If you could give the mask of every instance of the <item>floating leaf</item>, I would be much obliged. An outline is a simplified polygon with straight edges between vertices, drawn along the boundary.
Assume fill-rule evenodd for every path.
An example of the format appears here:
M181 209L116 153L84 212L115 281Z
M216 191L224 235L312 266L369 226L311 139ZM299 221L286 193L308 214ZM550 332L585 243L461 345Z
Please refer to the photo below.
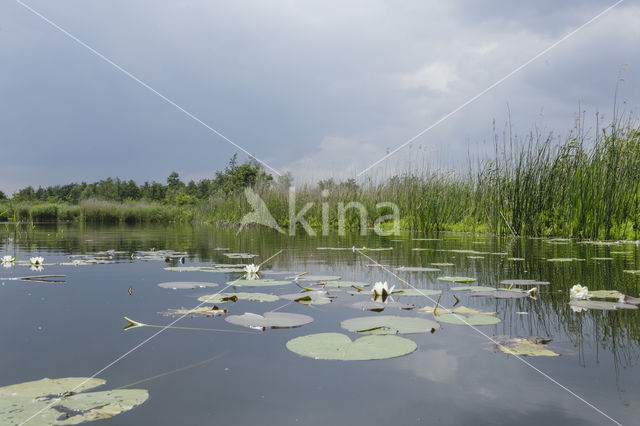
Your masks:
M510 338L503 342L498 341L499 345L496 345L498 349L507 354L521 356L553 356L551 357L559 356L559 354L547 348L542 344L533 342L527 339L521 338Z
M510 257L508 258L507 259L507 260L512 261L524 261L525 259L526 258Z
M456 265L452 263L441 262L443 263L437 263L435 262L430 264L433 266L439 266L443 267L454 266Z
M635 275L640 275L640 270L625 270L622 272Z
M574 299L569 302L569 305L578 308L588 309L603 310L631 309L639 309L636 305L632 304L613 302L602 301L586 300L580 300Z
M364 301L360 302L356 302L349 305L347 305L356 309L367 310L377 312L382 312L386 308L398 308L404 310L410 310L415 308L414 304L405 303L397 302L390 302L388 301L384 303L383 302L369 301Z
M469 295L476 297L488 296L500 299L505 299L524 298L530 296L526 291L518 289L510 289L512 290L504 289L506 290L488 291L483 291L473 292Z
M225 284L238 287L263 287L274 286L287 285L292 283L292 281L279 280L267 279L260 279L252 280L242 279L240 280L230 281Z
M606 261L615 260L611 257L592 257L591 260L604 261Z
M453 291L470 291L474 292L483 291L493 291L497 290L496 288L487 286L458 286L456 287L451 287L450 290Z
M443 292L440 290L426 289L408 288L403 289L398 289L393 291L392 296L428 296L439 295Z
M289 294L281 295L280 297L287 300L292 300L300 303L312 305L319 305L331 303L333 296L331 296L325 291L318 290L316 291L309 291L298 293Z
M481 314L464 315L453 313L448 313L444 314L438 314L434 316L434 319L439 322L458 325L470 325L474 326L487 325L492 325L502 322L499 318L491 315Z
M0 424L12 425L21 424L29 420L29 424L38 425L64 425L77 424L85 422L106 419L130 410L148 400L148 391L141 389L121 389L106 391L84 393L84 391L101 385L106 382L102 379L78 377L52 379L46 378L40 380L11 385L0 388Z
M337 281L327 281L324 286L325 287L336 288L349 288L353 287L360 288L367 287L371 284L365 282L347 281L343 281L339 280Z
M234 259L251 259L258 256L259 255L254 254L244 253L223 253L223 255L229 258Z
M269 302L276 301L280 298L274 295L262 293L256 293L238 292L236 293L222 293L209 295L205 295L198 298L199 301L207 303L222 303L231 301L235 302L238 300L243 300L265 302Z
M399 316L383 315L377 315L375 316L353 318L342 321L340 325L343 328L353 332L373 334L407 334L432 332L439 328L439 323L421 318Z
M178 267L165 267L164 270L176 272L203 272L226 273L240 273L244 272L244 267L231 267L209 266L180 266Z
M403 266L401 267L396 268L395 267L396 271L405 272L438 272L441 270L437 268L419 267L411 267Z
M504 285L527 286L537 286L548 285L551 283L550 282L534 280L522 279L507 279L509 280L504 280L500 281L500 284Z
M319 333L298 337L288 341L286 345L287 349L300 355L317 359L355 361L385 359L397 357L411 353L417 349L417 344L411 340L402 337L390 335L374 335L362 337L353 341L347 336L339 333Z
M331 281L340 280L341 278L340 276L322 275L303 275L298 279L301 281Z
M307 315L294 313L276 312L267 312L261 315L250 313L246 313L242 315L232 315L225 317L225 321L237 325L257 329L262 329L271 328L275 329L282 328L295 328L313 322L313 318Z
M436 314L441 313L439 314L451 313L455 313L461 315L496 315L498 312L492 312L482 311L467 307L463 306L459 306L454 308L446 308L440 307L436 310ZM433 313L434 307L430 306L426 306L418 310L429 313Z
M158 284L158 287L175 290L182 289L191 289L211 287L216 287L219 285L215 283L201 282L164 282Z
M618 300L625 295L616 290L595 290L593 291L588 291L588 296L592 298L613 299Z
M467 256L467 258L472 259L484 259L484 257L482 256Z
M213 307L209 306L201 306L197 308L193 309L186 308L174 309L170 309L161 313L162 315L167 316L174 316L172 317L187 315L201 315L207 317L214 317L223 315L229 312L227 309L220 309L214 305Z
M547 259L548 262L552 262L559 263L577 261L585 261L585 259L573 258L553 258L551 259Z
M460 283L471 283L476 281L476 278L457 276L442 276L437 278L438 280L443 281L453 282Z

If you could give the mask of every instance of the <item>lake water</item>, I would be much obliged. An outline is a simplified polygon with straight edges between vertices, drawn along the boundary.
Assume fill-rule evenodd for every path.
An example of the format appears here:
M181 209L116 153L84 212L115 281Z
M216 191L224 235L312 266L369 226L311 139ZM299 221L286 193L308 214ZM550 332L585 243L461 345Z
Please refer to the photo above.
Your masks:
M640 424L640 310L574 311L569 304L569 289L578 282L592 290L613 289L637 298L640 276L622 271L640 269L640 253L635 243L599 245L537 239L498 238L484 235L444 233L430 235L405 233L394 237L367 236L289 237L265 230L245 230L239 235L231 229L202 226L112 227L41 225L13 240L4 232L0 256L10 254L23 261L37 255L46 259L43 271L32 271L24 264L0 269L0 387L48 377L88 377L110 365L96 376L108 382L96 390L116 388L149 378L132 387L149 391L149 399L138 407L106 420L103 424L146 425L236 424L241 425L540 425L589 425L614 424L606 415L625 425ZM439 306L446 309L456 305L497 313L499 324L473 327L444 323L434 332L398 335L417 343L417 349L407 355L384 360L352 361L311 359L289 351L285 345L292 338L317 333L343 333L353 339L363 336L339 327L344 319L375 315L396 315L434 320L434 315L417 309L435 303L424 296L393 296L394 301L415 304L413 311L389 307L379 313L355 309L348 304L372 299L368 289L358 295L354 288L325 289L337 297L329 304L311 306L286 300L270 302L242 301L221 303L231 314L262 313L273 310L310 315L315 321L300 328L256 330L227 323L223 317L186 316L174 326L218 329L232 332L167 329L126 356L120 357L162 329L142 327L125 330L125 316L147 324L166 325L178 318L161 315L169 309L196 307L200 296L224 290L226 282L242 277L240 272L175 271L164 268L246 263L246 259L229 259L224 253L256 253L250 263L264 263L262 277L281 279L297 273L340 276L342 280L372 283L379 281L403 287L391 271L415 288L443 290ZM451 291L450 287L464 285L438 280L440 276L466 276L478 279L473 285L496 286L504 279L531 279L551 282L540 286L537 298L497 299L491 296L473 297L469 291ZM560 356L518 357L501 352L489 338L506 335L515 338L543 337L553 340L544 346ZM294 283L282 286L229 288L224 291L262 292L277 295L301 291ZM60 265L85 255L104 257L107 250L116 250L112 263L76 266ZM157 287L168 281L202 281L218 283L219 287L178 290ZM43 274L65 275L63 284L10 280L6 278ZM185 252L184 265L177 257L155 259L150 250ZM437 267L441 271L423 272L394 271L399 266ZM350 247L392 248L393 250L357 252ZM585 259L551 263L552 258ZM450 263L454 266L435 266L431 263ZM376 261L388 268L369 266Z

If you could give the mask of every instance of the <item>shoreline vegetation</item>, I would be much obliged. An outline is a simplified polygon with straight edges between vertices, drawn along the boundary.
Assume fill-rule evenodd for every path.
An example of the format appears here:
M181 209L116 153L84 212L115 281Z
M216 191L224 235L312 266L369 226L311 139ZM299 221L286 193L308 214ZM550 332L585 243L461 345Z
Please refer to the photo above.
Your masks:
M353 179L337 182L331 179L296 187L296 213L308 203L314 204L303 216L312 227L322 227L324 203L329 206L329 226L337 227L339 203L360 202L367 211L364 227L372 227L376 218L391 212L376 208L376 203L393 202L400 208L400 228L415 231L464 231L538 237L569 237L587 239L638 239L640 232L640 129L630 115L624 123L616 120L589 139L578 125L566 138L559 142L551 135L531 134L521 145L505 135L499 143L496 137L494 156L462 172L409 172L397 175L380 182L368 181L360 184ZM283 229L289 228L289 188L294 182L289 174L275 180L252 158L239 165L235 154L224 171L217 172L214 178L184 183L174 171L164 184L155 182L139 185L134 182L111 178L90 184L84 183L34 189L30 187L17 191L10 199L0 192L0 221L15 222L157 223L201 223L239 225L243 216L252 210L242 191L249 186L263 199L272 215ZM346 228L360 228L361 212L353 208L346 211Z

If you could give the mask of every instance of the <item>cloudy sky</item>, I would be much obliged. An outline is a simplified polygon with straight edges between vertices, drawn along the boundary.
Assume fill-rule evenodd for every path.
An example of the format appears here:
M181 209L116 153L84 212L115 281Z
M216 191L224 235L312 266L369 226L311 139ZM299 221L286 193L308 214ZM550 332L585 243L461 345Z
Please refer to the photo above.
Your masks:
M613 4L609 1L524 2L502 1L269 1L68 0L63 2L21 0L34 9L278 171L291 171L298 182L332 176L352 176L394 149ZM16 2L7 0L0 2L0 190L9 193L20 187L95 180L114 175L124 179L163 181L175 169L185 179L206 177L223 167L235 152L246 159L242 152ZM590 129L597 110L610 120L616 83L622 73L619 99L629 111L640 106L640 1L625 1L369 172L372 177L410 167L452 167L491 150L493 119L500 134L510 114L513 131L522 136L534 129L566 135L579 111L585 111Z

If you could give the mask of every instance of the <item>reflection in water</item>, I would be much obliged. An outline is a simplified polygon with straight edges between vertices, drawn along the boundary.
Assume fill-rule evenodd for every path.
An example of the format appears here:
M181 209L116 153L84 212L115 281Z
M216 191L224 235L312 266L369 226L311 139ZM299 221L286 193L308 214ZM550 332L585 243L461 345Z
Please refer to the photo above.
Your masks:
M369 283L384 282L401 289L402 283L351 250L316 250L320 247L394 247L389 251L370 251L366 254L383 265L432 267L441 271L396 271L403 279L418 288L444 290L440 304L450 308L459 298L461 306L498 313L501 323L481 329L490 335L550 337L560 356L552 359L528 358L536 366L621 421L635 418L632 402L640 397L640 310L573 312L568 304L570 287L579 283L590 290L613 289L637 298L640 277L622 271L640 269L639 248L633 243L600 245L466 234L367 236L288 237L262 228L237 231L207 226L106 227L81 225L39 225L24 238L12 242L4 234L0 255L16 256L17 264L1 271L7 278L0 289L0 332L4 341L0 362L14 367L0 371L0 386L43 377L85 376L149 336L144 326L121 334L123 315L150 324L163 324L160 313L198 305L197 298L213 292L203 287L179 292L156 287L158 283L170 281L209 281L223 283L240 277L244 272L166 272L165 267L200 266L213 263L244 263L248 260L226 258L225 252L259 254L248 262L259 264L281 249L282 253L259 270L268 278L281 279L302 272L318 275L339 275L344 280ZM349 364L305 359L286 351L284 344L292 338L311 333L342 332L338 324L344 319L373 314L345 306L363 300L344 289L330 288L337 297L332 303L313 307L294 303L226 302L225 307L235 314L279 309L313 316L315 321L297 329L268 331L251 336L234 333L202 333L199 328L234 329L220 318L201 316L186 318L182 324L108 372L121 384L206 359L208 354L224 349L230 355L205 366L212 371L194 369L149 383L152 400L118 420L140 425L159 415L168 421L185 422L164 411L173 405L188 413L188 423L210 420L211 399L215 394L220 420L256 423L268 412L283 425L302 418L309 424L367 424L415 423L417 419L437 419L442 424L481 423L538 424L545 419L552 424L601 424L602 418L507 355L486 350L486 340L468 328L444 323L434 334L410 336L420 347L415 353L397 359ZM456 284L436 280L442 274L475 277L477 285L499 287L502 280L527 279L551 282L540 286L537 301L529 298L504 300L447 291ZM54 284L14 281L29 274L28 267L19 263L37 255L52 263L44 272L52 277L66 275L64 284ZM349 411L374 399L382 391L396 397L393 413L365 412L354 418ZM72 266L68 255L109 253L114 263ZM132 252L168 250L182 254L154 260L132 258ZM423 297L394 296L395 301L418 306L434 305ZM308 407L308 398L329 408L319 413ZM432 316L414 311L394 311L394 315ZM173 404L174 386L187 396ZM273 288L266 291L281 295L298 290ZM455 409L455 415L435 416L434 411ZM548 262L553 258L585 259L566 262Z

